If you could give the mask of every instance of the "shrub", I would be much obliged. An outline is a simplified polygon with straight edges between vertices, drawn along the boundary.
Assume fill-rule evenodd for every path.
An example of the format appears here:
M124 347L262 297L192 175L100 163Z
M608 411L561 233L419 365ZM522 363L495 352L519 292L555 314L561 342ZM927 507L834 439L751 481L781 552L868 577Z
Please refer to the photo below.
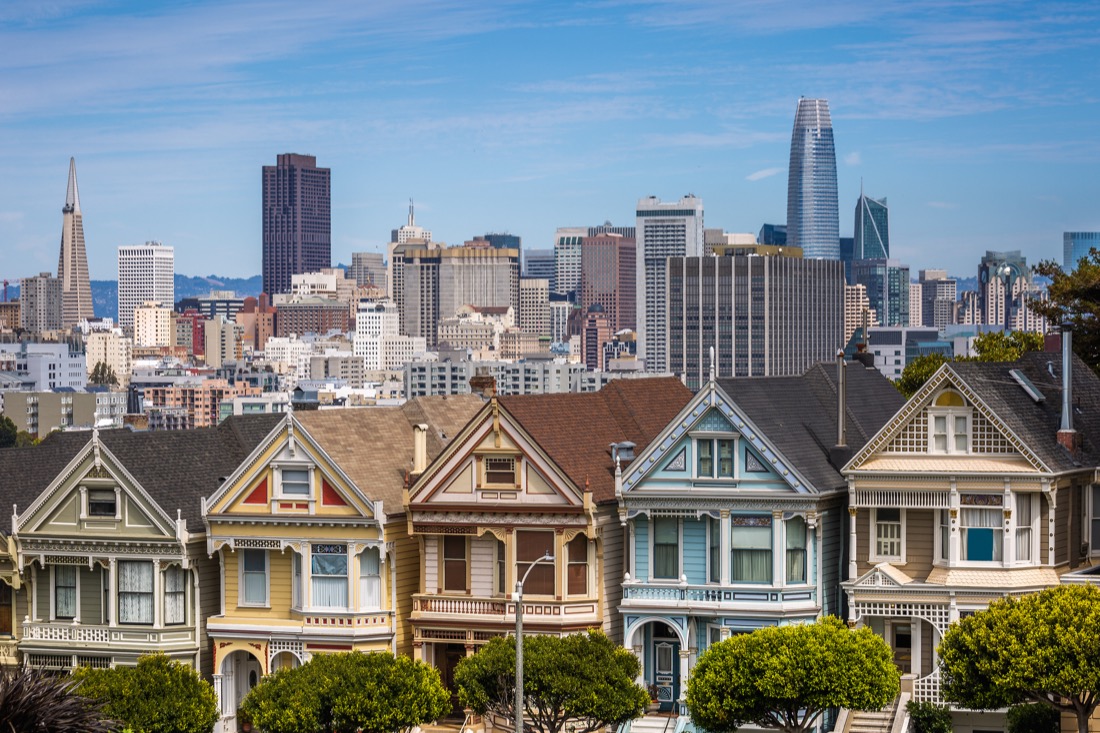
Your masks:
M170 660L164 653L141 657L136 667L119 667L111 669L82 668L73 673L81 694L101 702L106 715L121 722L135 733L210 733L219 717L213 686L201 678L196 670L184 664Z
M16 668L0 668L0 731L64 731L68 733L107 733L116 729L115 724L104 719L100 705L74 692L77 683L71 678L26 667Z
M1040 703L1013 706L1007 712L1007 728L1009 733L1059 733L1061 726L1060 713L1051 707Z
M910 717L910 733L952 733L952 724L950 712L946 707L927 702L910 701L907 705L906 709Z

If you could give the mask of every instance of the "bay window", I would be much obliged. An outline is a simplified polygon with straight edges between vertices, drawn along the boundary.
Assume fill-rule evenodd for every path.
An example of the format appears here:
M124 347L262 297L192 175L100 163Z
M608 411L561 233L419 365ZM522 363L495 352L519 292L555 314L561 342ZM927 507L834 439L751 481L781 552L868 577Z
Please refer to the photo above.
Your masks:
M72 619L76 617L77 599L77 576L78 568L74 566L54 566L54 619Z
M786 582L791 584L798 583L805 583L807 579L807 532L805 520L801 517L794 517L786 522L785 529L786 561Z
M708 516L707 520L708 542L708 580L711 582L719 582L721 573L720 560L721 527L720 520Z
M772 583L772 517L766 517L736 517L732 519L731 546L731 582Z
M568 594L572 596L584 596L588 594L588 538L580 534L567 544L567 576L568 580L567 589Z
M652 576L656 579L679 579L679 520L674 517L658 517L653 519L653 567Z
M165 572L164 576L165 586L164 621L166 625L186 623L186 571L178 566L170 566Z
M998 508L978 508L964 507L961 511L962 543L962 561L1001 562L1003 554L1002 510Z
M875 547L875 554L877 559L891 559L900 560L903 556L903 537L902 510L895 508L879 508L874 511Z
M378 547L365 549L360 555L360 573L359 604L361 610L377 610L381 608L381 598L380 553Z
M442 559L443 568L443 579L442 590L465 592L467 588L467 540L465 536L447 535L443 537Z
M348 563L347 546L340 544L313 544L311 548L311 605L315 608L348 609Z
M299 609L302 607L302 600L303 596L302 589L302 556L296 552L292 552L292 568L291 591L291 602L292 608Z
M517 580L522 580L535 561L548 554L554 556L554 533L550 531L522 531L516 531ZM555 562L544 561L536 564L527 577L523 591L525 595L555 596Z
M246 549L241 551L241 584L240 605L249 605L266 606L268 602L268 559L266 550Z
M154 618L153 563L148 561L119 561L117 565L118 573L118 619L120 623L145 624L152 624Z

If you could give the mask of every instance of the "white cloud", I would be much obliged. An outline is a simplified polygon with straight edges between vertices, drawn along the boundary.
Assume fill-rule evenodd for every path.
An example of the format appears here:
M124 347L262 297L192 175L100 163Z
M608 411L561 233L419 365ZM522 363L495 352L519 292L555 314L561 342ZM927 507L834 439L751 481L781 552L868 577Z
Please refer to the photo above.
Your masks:
M756 181L771 177L780 173L783 169L779 167L770 167L753 172L746 176L744 180L752 181Z
M861 154L858 150L845 155L843 160L846 165L851 166L857 166L862 164Z

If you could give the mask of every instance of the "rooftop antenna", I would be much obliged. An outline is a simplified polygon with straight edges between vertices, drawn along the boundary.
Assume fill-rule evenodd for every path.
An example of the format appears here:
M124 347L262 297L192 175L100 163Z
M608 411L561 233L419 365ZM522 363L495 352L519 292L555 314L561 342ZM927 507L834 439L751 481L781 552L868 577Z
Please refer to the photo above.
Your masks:
M408 226L411 227L415 225L414 206L413 198L409 198L409 203Z

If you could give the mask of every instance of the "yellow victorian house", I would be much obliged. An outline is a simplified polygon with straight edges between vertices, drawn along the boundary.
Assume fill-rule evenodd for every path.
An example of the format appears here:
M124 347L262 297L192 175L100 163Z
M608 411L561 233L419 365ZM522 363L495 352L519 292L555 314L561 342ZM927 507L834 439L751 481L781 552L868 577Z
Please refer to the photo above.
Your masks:
M416 452L434 455L480 406L480 397L412 401L401 407L288 414L203 504L209 552L219 560L221 571L221 611L207 620L207 631L214 648L214 679L222 711L221 730L236 730L236 711L241 700L264 674L303 663L317 653L348 651L401 651L406 609L417 584L415 545L408 537L400 495Z

